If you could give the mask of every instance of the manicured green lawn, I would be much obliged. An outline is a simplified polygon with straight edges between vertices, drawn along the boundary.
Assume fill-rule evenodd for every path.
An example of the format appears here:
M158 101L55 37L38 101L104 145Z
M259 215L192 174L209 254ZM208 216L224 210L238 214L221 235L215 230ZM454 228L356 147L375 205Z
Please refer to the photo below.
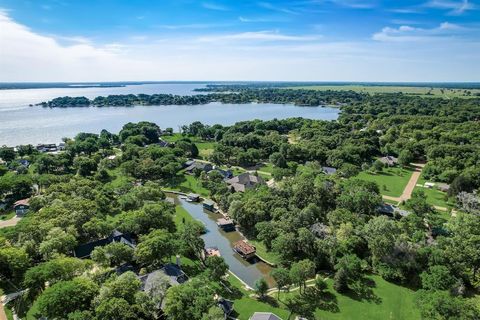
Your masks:
M175 215L173 219L178 229L183 229L184 225L184 222L194 221L193 217L180 205L177 205L175 208Z
M403 320L411 320L420 319L419 312L415 305L414 298L414 291L388 282L377 276L370 276L369 279L373 280L374 285L367 297L359 297L352 294L340 294L333 290L333 279L327 279L328 288L328 292L326 296L318 300L322 307L316 309L315 313L316 319L329 320L342 320L346 319L365 320L382 320L386 319ZM283 303L287 296L298 295L298 290L280 294L280 301L276 301L277 293L272 293L266 302L257 300L254 296L251 296L254 292L245 290L240 282L232 276L229 276L228 281L242 292L241 296L234 299L234 308L238 315L236 315L239 319L246 320L255 312L273 312L285 320L287 319L289 312Z
M162 136L161 139L162 139L169 142L174 142L179 140L183 138L187 138L191 140L191 141L195 143L199 151L199 156L203 159L207 159L209 155L213 152L214 148L217 143L213 141L205 141L198 137L183 136L183 135L179 133L176 133L170 136Z
M209 192L206 188L202 187L199 179L194 176L185 174L179 172L175 178L170 180L167 186L167 188L174 191L178 191L186 193L194 193L199 194L203 196L208 196Z
M250 297L253 293L253 291L249 291L245 289L243 285L238 279L231 275L229 275L228 280L230 284L239 290L239 295L233 299L234 305L234 309L236 313L234 316L241 320L247 320L256 312L270 312L274 313L283 319L286 320L288 316L289 312L274 299L269 300L270 303L265 302L257 300L255 297Z
M273 174L273 171L274 167L272 163L265 163L261 168L260 166L259 171L267 172L271 174L272 172Z
M378 184L381 194L389 196L398 197L402 195L403 191L409 180L412 174L412 170L399 167L393 167L389 168L384 168L382 172L378 173L373 173L364 171L357 175L356 178L363 180L375 182Z
M439 190L434 187L430 189L428 188L420 187L416 186L414 190L422 190L425 192L426 198L427 203L431 205L436 206L448 208L450 208L454 206L452 199L446 199L447 194L446 193ZM433 182L428 180L427 180L423 177L423 173L419 179L417 183L418 184L424 185L425 182Z
M267 250L266 246L261 241L248 239L249 242L253 244L256 248L256 253L263 258L274 264L279 264L279 260L277 255L273 252Z

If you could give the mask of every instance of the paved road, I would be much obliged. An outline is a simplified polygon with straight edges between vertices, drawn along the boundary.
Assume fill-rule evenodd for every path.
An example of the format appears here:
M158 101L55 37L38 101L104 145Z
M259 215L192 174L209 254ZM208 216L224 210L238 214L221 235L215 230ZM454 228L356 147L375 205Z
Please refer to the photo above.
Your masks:
M8 220L6 220L0 221L0 228L2 228L14 226L22 219L20 218L15 216Z

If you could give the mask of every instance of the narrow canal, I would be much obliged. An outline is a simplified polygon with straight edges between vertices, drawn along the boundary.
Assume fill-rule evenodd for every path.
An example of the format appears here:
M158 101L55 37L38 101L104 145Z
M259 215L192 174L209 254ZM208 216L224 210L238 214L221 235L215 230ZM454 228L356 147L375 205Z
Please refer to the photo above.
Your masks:
M217 227L216 220L223 216L218 213L214 213L204 209L201 203L188 202L171 194L167 194L168 197L173 197L176 204L182 205L193 218L203 223L206 228L206 234L202 235L205 243L206 247L214 247L218 248L222 256L232 272L248 285L253 288L256 280L263 277L272 285L272 280L269 275L272 267L260 260L246 261L233 251L233 243L245 238L237 231L229 232L225 232Z

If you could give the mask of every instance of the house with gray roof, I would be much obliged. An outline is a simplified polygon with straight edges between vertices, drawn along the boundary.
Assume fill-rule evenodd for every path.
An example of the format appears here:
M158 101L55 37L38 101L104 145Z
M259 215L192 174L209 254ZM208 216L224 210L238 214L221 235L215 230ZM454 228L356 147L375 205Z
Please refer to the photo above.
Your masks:
M282 320L282 319L273 313L267 312L256 312L248 319L251 320Z
M265 184L265 181L260 176L254 175L248 172L245 172L233 178L226 181L226 182L230 187L233 190L237 192L244 192L249 189L252 189L259 185Z

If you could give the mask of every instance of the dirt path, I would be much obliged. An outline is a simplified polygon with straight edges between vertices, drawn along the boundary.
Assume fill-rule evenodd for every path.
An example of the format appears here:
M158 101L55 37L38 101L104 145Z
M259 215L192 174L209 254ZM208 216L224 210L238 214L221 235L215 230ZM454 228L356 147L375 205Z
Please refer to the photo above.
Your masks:
M395 197L391 196L383 195L382 196L383 199L393 201L398 203L406 200L410 199L414 189L421 175L422 170L425 165L426 164L415 164L411 163L415 167L415 171L412 174L400 197Z
M402 201L410 199L414 189L420 177L424 164L411 164L415 167L415 171L413 173L402 194L400 197L400 201Z
M15 216L8 220L0 221L0 228L4 228L14 226L22 219L20 218Z

